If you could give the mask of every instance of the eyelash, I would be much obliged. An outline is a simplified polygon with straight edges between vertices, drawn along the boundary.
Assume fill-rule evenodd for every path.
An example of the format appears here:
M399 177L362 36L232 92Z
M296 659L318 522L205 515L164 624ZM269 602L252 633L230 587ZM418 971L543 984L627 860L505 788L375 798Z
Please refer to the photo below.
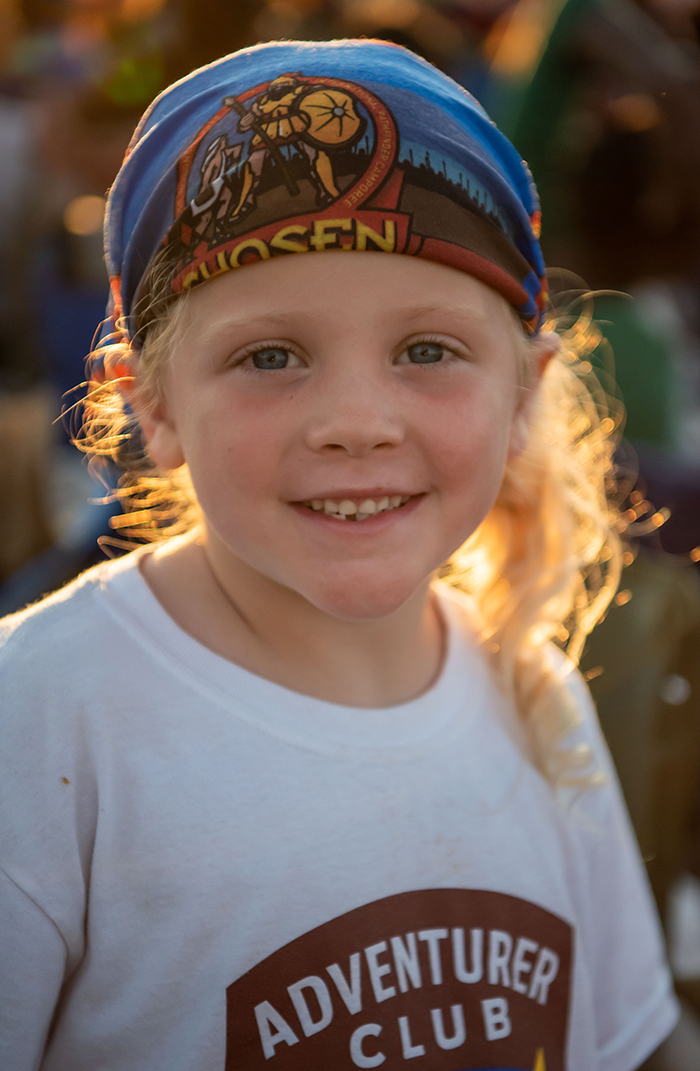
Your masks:
M425 334L411 339L404 344L401 354L402 356L411 347L423 344L432 344L441 346L447 356L458 359L460 355L455 347L446 342L444 338L438 335L432 334ZM423 364L416 363L413 364L414 367L427 367ZM444 361L434 362L438 364L443 364L448 362Z
M257 354L272 349L278 349L283 350L295 356L302 361L301 355L296 348L288 342L271 340L261 344L256 344L244 350L232 363L232 367L243 367L248 359L252 358ZM246 367L246 371L252 374L266 376L272 371L278 371L280 370L258 368L253 365L252 362Z

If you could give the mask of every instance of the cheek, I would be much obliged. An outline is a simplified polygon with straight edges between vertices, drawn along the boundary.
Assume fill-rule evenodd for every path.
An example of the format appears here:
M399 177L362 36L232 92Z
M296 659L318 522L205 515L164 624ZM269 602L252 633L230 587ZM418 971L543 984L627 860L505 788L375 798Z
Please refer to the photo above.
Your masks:
M487 496L489 492L489 484L494 498L498 491L507 459L513 415L512 391L494 389L466 392L460 397L448 398L432 412L430 420L434 459L439 466L443 477L457 490L460 486L473 492L478 485Z
M219 391L211 393L201 406L189 407L184 427L183 447L196 494L205 513L211 508L226 509L229 503L233 509L242 499L253 498L274 486L280 472L280 464L285 448L286 432L278 410L262 404L259 399L230 399Z

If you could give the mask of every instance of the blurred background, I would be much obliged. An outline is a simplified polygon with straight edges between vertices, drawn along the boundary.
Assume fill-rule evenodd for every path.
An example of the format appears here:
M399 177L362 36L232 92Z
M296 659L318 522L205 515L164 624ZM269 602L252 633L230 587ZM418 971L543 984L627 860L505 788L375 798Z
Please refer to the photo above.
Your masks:
M105 489L69 442L69 426L60 411L79 399L85 359L105 308L108 287L100 240L106 194L140 115L159 90L191 70L237 48L271 39L371 36L406 45L455 78L478 98L527 160L541 193L544 225L542 242L547 263L566 268L552 273L552 289L562 304L585 285L598 293L581 306L593 320L590 361L627 408L625 438L616 461L631 476L625 509L632 531L621 590L605 621L590 638L582 665L596 700L667 933L671 960L684 1007L682 1025L652 1065L664 1071L694 1071L700 1060L700 0L206 0L0 0L0 614L17 610L104 557L97 538L108 535L115 506L104 501ZM119 474L102 472L108 490Z

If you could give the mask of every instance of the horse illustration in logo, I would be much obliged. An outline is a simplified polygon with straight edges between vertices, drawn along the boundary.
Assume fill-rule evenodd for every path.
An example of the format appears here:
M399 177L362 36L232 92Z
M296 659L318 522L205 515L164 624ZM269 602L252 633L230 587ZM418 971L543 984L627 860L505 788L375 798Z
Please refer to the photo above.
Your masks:
M199 169L198 188L190 203L194 239L214 244L258 207L258 196L268 163L273 163L289 196L299 197L299 156L304 163L303 171L313 186L315 209L321 209L340 197L332 157L333 152L352 148L367 130L367 120L359 111L359 102L352 92L321 82L312 82L296 72L277 76L251 104L234 96L224 97L223 105L238 117L236 129L218 133L207 147ZM245 154L245 140L230 142L236 133L244 138L251 133ZM294 170L290 167L292 154L296 157Z
M230 172L239 160L243 149L242 143L229 144L228 135L224 133L216 137L208 147L200 168L200 180L198 190L191 207L193 215L197 220L194 230L197 237L202 237L214 219L215 225L219 229L228 215L232 198L232 187L227 179Z

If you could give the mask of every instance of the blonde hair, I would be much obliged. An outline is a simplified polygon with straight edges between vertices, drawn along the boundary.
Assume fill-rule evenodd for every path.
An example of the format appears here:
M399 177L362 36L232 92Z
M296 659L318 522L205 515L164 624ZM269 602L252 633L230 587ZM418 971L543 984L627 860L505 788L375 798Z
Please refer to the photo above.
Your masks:
M602 775L590 768L592 757L588 747L562 748L563 742L580 723L582 716L566 678L578 664L586 638L605 613L618 587L623 557L621 535L628 522L618 507L627 490L619 486L613 456L622 423L622 405L605 391L588 358L602 339L587 313L572 317L561 316L557 324L563 347L548 365L533 398L526 450L509 461L495 506L479 527L447 563L443 577L453 586L470 593L477 606L481 639L502 689L512 697L526 728L533 761L552 784L583 787L600 782ZM552 657L552 642L566 653L566 659Z
M584 303L583 309L553 311L544 329L557 329L562 347L549 363L534 394L526 449L508 463L497 501L485 520L440 570L441 580L470 595L476 608L481 639L501 688L512 697L525 727L533 762L552 784L582 787L596 783L601 776L588 768L592 759L587 747L563 748L562 743L582 719L565 676L578 664L585 638L604 614L618 586L622 562L621 532L625 529L613 456L622 421L622 408L602 387L587 358L602 340ZM134 381L126 360L132 355L128 344L106 342L90 356L107 371L102 381L92 381L84 403L83 425L73 441L92 457L109 457L125 470L115 494L125 511L110 522L120 536L101 540L126 549L188 531L198 522L198 504L186 468L164 474L155 470L142 445L138 424L126 400ZM172 348L183 328L187 297L178 299L152 324L138 356L140 405L158 397L160 379ZM552 658L552 641L565 652L567 659Z

